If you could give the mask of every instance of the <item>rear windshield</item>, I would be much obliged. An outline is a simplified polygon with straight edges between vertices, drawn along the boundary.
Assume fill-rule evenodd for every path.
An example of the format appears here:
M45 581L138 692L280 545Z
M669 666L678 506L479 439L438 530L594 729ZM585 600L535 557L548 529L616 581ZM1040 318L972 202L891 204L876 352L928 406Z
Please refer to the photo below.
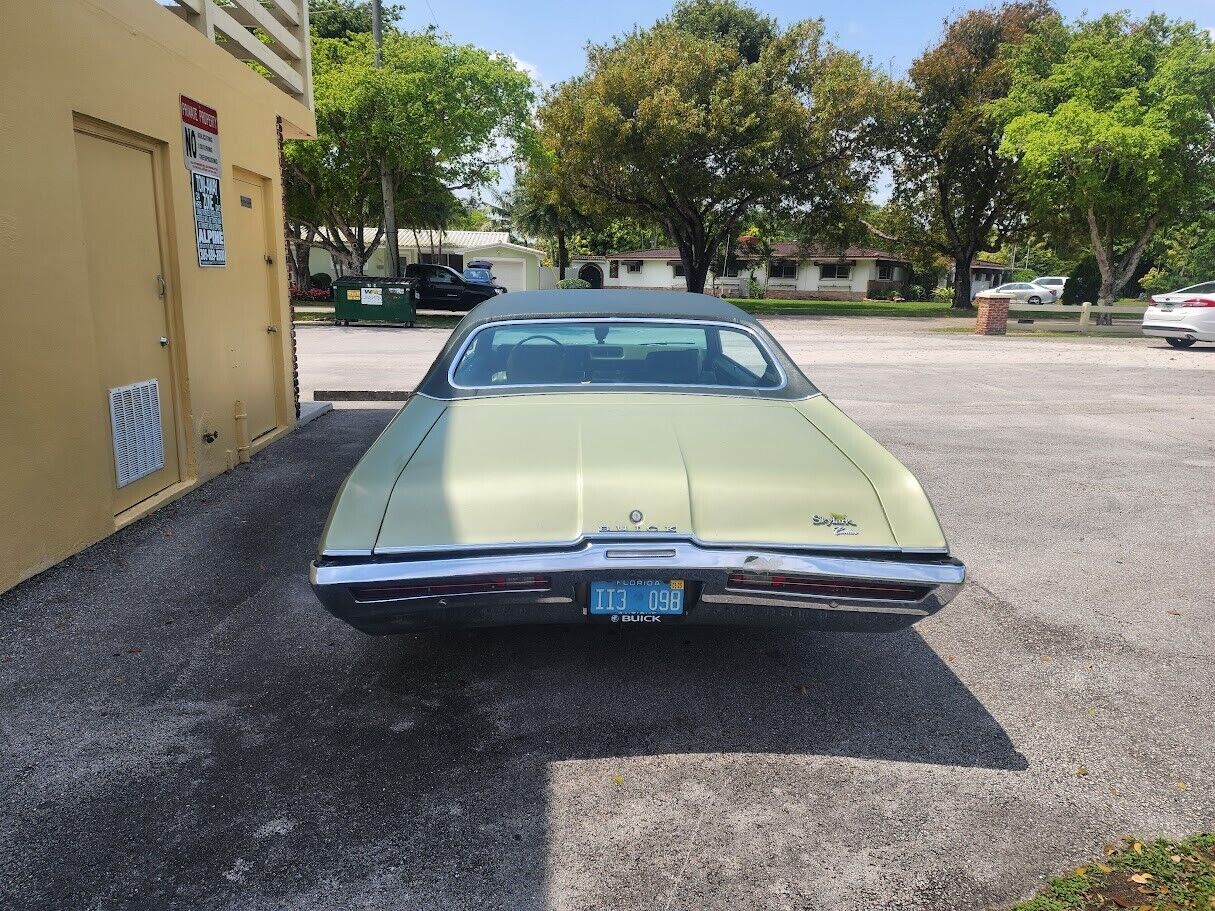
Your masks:
M591 320L543 321L485 325L474 333L459 356L451 375L451 385L464 388L507 388L517 386L662 386L776 389L784 385L784 377L763 342L750 332L723 324L687 322Z

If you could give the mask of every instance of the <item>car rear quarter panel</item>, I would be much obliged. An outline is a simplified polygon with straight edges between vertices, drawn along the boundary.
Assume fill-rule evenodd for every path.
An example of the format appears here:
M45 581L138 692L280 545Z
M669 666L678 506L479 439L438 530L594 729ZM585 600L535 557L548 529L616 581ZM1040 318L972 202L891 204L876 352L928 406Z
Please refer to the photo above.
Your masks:
M394 486L403 469L445 410L445 403L420 396L409 400L376 440L338 490L321 541L321 553L333 555L363 555L371 553L380 530L386 504Z
M918 481L908 469L824 396L817 396L798 404L798 410L867 476L880 500L890 527L900 547L910 549L945 549L947 543L930 500Z

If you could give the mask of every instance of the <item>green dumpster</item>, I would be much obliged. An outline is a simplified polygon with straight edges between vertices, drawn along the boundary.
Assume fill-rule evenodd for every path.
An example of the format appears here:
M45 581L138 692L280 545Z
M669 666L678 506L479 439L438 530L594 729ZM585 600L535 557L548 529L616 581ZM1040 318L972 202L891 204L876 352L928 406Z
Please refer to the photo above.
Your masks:
M335 309L334 325L348 325L353 322L387 322L413 326L416 318L417 279L411 278L391 278L376 276L341 276L332 284Z

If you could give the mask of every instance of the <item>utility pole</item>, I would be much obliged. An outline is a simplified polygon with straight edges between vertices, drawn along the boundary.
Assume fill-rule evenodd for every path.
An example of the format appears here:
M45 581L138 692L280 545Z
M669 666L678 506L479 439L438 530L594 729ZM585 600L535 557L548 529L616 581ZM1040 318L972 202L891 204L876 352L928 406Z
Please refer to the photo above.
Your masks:
M386 160L382 159L380 169L381 185L384 209L385 238L389 276L395 278L400 276L401 271L395 208L395 195L392 177ZM382 45L383 41L382 8L382 0L372 0L372 26L375 49L375 66L379 68L383 67L383 58Z

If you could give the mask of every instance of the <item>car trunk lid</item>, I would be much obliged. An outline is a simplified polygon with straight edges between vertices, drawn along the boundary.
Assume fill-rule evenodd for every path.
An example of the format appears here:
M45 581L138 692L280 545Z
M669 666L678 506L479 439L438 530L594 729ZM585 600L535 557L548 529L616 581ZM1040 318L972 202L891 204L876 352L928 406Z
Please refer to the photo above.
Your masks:
M488 398L450 405L399 475L388 501L376 546L376 553L574 542L587 535L614 533L692 536L706 543L889 548L898 546L877 494L867 476L790 402L707 395L597 394L592 404L584 394Z

